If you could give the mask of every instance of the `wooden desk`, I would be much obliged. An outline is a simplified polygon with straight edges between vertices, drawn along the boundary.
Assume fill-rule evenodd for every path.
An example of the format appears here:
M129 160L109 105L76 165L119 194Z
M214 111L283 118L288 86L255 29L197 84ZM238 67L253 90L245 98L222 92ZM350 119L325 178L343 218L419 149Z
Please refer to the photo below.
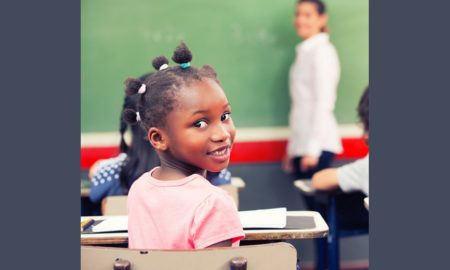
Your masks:
M90 187L91 183L90 181L85 179L81 179L81 197L89 197L90 191ZM246 184L242 178L238 177L232 177L231 182L232 185L237 187L239 191L243 190L245 188Z
M277 240L308 239L326 237L328 233L328 226L318 212L310 211L288 211L287 216L305 220L313 218L315 227L310 229L263 229L253 230L244 229L245 237L243 240L254 240L258 241ZM81 234L81 245L99 245L122 244L128 244L128 232L122 232L120 233L109 233L87 234ZM99 220L107 218L106 216L97 216L93 219ZM81 221L82 221L89 217L81 217Z

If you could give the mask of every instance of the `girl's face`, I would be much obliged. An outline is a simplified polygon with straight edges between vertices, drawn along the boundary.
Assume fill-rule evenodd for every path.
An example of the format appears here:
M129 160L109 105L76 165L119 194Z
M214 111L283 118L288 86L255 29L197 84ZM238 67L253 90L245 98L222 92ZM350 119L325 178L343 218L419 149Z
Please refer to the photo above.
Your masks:
M169 162L178 163L183 167L189 166L214 172L220 171L228 166L232 144L235 137L235 129L230 115L231 109L227 99L222 89L215 81L208 79L194 82L188 87L183 89L178 93L175 108L166 116L167 124L165 130L167 134L169 155L173 160Z
M305 2L297 5L294 20L294 26L298 35L303 39L307 39L312 36L320 32L323 27L325 27L327 20L327 16L324 14L320 15L318 12L317 7L314 3Z

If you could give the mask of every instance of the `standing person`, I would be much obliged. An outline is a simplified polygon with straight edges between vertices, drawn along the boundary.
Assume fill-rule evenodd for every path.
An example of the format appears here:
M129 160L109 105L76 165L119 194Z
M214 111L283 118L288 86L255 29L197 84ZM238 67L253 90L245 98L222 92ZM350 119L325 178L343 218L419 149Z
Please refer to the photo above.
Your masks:
M338 56L335 48L329 40L329 36L327 32L327 17L324 3L319 0L299 0L296 6L294 24L297 34L303 41L296 48L296 57L290 69L289 82L291 101L291 108L289 118L289 124L291 132L287 147L287 153L283 161L284 170L293 174L296 179L309 178L317 171L329 167L335 155L343 150L337 124L334 114L336 95L340 74L340 66Z
M161 56L154 59L152 63L157 71L145 81L130 79L126 80L126 91L128 95L139 95L137 110L124 110L124 119L131 124L138 124L145 129L149 141L159 157L161 165L145 173L134 182L129 191L127 204L128 212L128 226L129 248L138 249L201 249L214 246L238 246L244 234L235 203L226 191L214 186L205 178L207 171L219 172L228 166L232 146L236 132L231 117L231 107L212 67L207 65L200 68L191 66L192 54L185 44L181 43L174 52L172 60L179 65L169 67L167 58Z

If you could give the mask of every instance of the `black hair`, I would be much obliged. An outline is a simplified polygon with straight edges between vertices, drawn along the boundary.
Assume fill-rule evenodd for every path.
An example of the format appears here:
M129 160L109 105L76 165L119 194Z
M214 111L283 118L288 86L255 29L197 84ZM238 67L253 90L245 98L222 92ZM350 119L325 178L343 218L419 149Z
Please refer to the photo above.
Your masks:
M359 101L357 109L359 120L363 123L365 132L369 132L369 86L367 86L367 87L363 93Z
M189 65L192 59L192 54L184 42L180 42L179 46L175 50L171 59L179 66L168 67L164 68L164 65L168 65L168 59L163 56L156 57L152 62L153 67L157 70L150 76L144 79L136 79L130 78L125 81L126 91L127 95L141 94L139 100L137 107L137 115L136 110L130 109L124 110L123 117L128 123L133 124L139 121L140 125L147 131L152 127L162 127L165 123L165 118L169 112L171 112L176 105L178 91L182 88L188 86L194 81L199 81L206 78L211 79L220 84L217 78L217 74L211 66L205 65L199 69Z
M319 15L323 15L326 14L326 6L324 2L320 0L298 0L297 4L306 3L310 3L314 4ZM329 32L328 26L326 24L325 26L321 28L321 32Z
M128 154L126 160L120 171L119 178L120 184L126 195L129 189L134 181L141 175L156 166L160 164L159 159L153 147L147 140L147 134L142 128L136 125L129 125L123 117L123 114L120 119L120 132L121 136L120 145L120 152ZM138 100L138 96L125 96L122 111L129 110L136 110ZM124 135L129 127L131 131L131 142L129 146L125 141ZM152 74L146 74L140 77L140 80L145 80Z
M326 13L326 7L324 2L320 0L298 0L297 4L306 3L312 3L316 5L317 11L319 15L322 15Z

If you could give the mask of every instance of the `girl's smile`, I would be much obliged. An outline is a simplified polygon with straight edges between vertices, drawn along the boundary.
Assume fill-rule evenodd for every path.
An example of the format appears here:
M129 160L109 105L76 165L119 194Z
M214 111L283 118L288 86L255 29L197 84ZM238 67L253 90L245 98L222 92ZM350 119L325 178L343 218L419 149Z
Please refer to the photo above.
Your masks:
M213 160L214 161L218 163L226 162L229 160L230 156L231 148L231 144L230 144L223 146L216 149L207 153Z

